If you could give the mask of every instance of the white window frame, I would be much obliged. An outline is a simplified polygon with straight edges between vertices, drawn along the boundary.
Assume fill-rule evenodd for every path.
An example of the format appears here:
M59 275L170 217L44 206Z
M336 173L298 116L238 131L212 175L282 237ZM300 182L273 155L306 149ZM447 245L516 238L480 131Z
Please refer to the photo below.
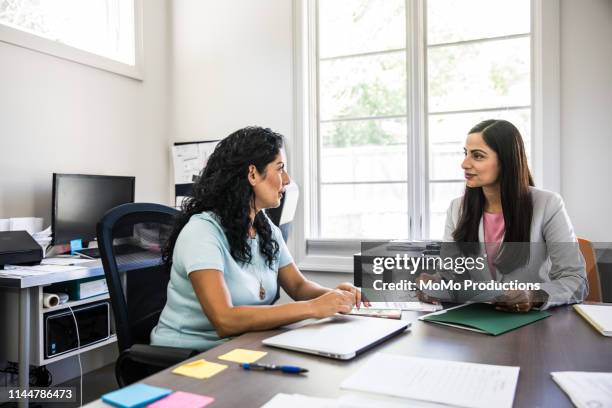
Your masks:
M14 28L0 24L0 41L71 61L139 80L143 80L143 5L142 0L134 0L134 17L135 65L130 65L62 43Z
M316 98L311 98L318 90L317 82L316 37L316 0L293 0L293 34L294 44L293 67L294 111L294 131L289 143L296 148L291 149L289 157L293 178L301 188L302 193L294 221L293 238L289 244L299 269L306 271L353 273L353 254L359 252L361 240L339 239L307 239L316 222L319 203L316 191L319 161L318 124ZM533 170L536 185L556 192L560 189L560 0L531 0L531 102L532 116L531 123ZM408 132L417 137L409 137L409 152L413 152L408 158L409 174L416 174L408 188L410 231L411 239L421 239L425 229L421 214L426 208L426 154L425 67L424 20L425 0L406 0L407 19L417 28L416 33L407 29L407 55L409 59L407 77L410 89L417 89L407 95L407 109L409 117L414 118L409 125Z

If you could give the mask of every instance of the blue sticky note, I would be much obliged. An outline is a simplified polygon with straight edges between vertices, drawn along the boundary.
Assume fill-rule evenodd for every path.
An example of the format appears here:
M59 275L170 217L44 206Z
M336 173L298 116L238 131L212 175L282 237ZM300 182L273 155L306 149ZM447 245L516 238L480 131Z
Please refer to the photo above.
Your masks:
M79 250L83 249L82 244L82 240L80 239L70 240L70 250L72 255L74 255L75 251L79 251Z
M108 393L102 396L102 401L121 408L139 408L168 395L172 392L170 389L161 388L143 384L134 384L110 393Z

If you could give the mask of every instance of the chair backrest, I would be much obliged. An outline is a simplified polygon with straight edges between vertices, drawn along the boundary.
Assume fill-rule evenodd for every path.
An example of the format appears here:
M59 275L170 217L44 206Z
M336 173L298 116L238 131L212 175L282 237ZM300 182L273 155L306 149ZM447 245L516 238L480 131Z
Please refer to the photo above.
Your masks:
M585 260L586 266L587 278L589 286L589 292L585 300L587 301L602 302L602 297L601 288L598 269L597 266L595 252L593 247L591 241L582 238L578 238L580 250Z
M149 336L152 329L158 322L161 312L165 305L167 296L167 287L170 276L169 268L162 262L161 252L171 231L178 211L173 208L162 205L149 203L131 203L118 206L107 212L97 226L98 243L114 315L119 348L120 352L136 344L149 344Z

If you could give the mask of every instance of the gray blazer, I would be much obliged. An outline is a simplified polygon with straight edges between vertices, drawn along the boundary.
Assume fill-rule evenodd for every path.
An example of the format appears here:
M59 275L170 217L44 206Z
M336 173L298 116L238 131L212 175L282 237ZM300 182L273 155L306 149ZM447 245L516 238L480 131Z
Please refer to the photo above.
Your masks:
M572 225L564 206L563 200L557 193L530 187L534 207L531 226L530 247L530 255L528 264L524 267L506 274L498 274L496 281L507 281L516 280L524 282L541 282L541 288L548 294L548 299L541 309L564 304L581 302L585 297L588 291L588 286L584 259L580 251ZM462 196L453 200L447 212L444 237L444 241L453 242L452 234L458 223L462 205ZM479 227L479 241L484 243L484 230L482 217ZM487 266L486 272L491 279ZM484 275L481 279L486 280Z

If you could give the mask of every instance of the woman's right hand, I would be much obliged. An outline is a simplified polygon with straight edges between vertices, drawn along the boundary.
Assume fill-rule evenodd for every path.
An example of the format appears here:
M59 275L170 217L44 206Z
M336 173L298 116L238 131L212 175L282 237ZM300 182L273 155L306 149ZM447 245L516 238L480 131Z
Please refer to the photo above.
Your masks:
M334 289L316 298L309 301L311 304L313 311L313 317L318 318L323 318L331 316L337 313L347 314L351 311L355 304L355 296L351 292L339 289Z
M421 273L417 278L416 282L419 287L423 283L431 281L435 282L439 282L442 280L438 274L433 274ZM433 296L429 295L418 289L417 289L416 293L418 298L422 302L436 304L440 303L439 299Z

